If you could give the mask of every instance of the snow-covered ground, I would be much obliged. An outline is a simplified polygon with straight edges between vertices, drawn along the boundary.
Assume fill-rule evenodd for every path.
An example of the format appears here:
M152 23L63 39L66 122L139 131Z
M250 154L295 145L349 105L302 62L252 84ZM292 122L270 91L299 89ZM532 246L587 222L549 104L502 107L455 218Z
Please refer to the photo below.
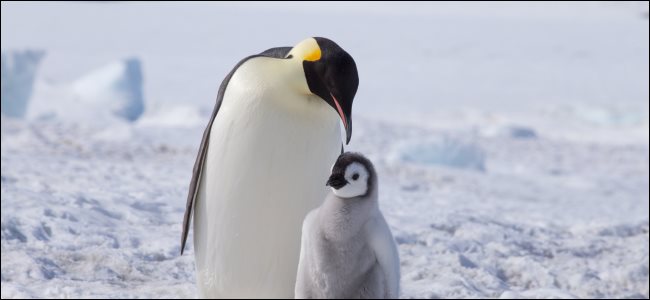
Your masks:
M179 256L180 233L186 193L196 150L221 79L240 58L273 46L291 45L310 35L330 36L354 56L360 72L360 86L353 110L355 128L349 150L364 152L376 163L380 177L380 204L398 241L402 263L402 298L503 297L547 298L584 297L649 298L649 178L648 97L649 58L647 3L504 3L374 4L288 4L2 3L2 52L44 51L33 84L17 87L27 94L25 118L2 117L1 177L2 255L2 297L195 297L193 253ZM5 63L3 59L3 112L5 103Z

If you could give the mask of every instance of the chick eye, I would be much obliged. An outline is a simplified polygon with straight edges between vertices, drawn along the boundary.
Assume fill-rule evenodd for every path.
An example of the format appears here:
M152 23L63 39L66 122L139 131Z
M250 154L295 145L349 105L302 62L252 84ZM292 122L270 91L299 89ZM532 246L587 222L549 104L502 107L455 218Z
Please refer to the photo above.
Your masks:
M352 179L356 181L359 177L359 174L358 173L354 173L352 177Z

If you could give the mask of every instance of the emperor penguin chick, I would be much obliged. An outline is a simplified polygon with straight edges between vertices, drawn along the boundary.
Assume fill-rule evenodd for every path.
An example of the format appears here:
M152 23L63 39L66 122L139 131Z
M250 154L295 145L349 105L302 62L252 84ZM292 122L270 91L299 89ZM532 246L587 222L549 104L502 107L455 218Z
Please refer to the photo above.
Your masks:
M304 220L302 230L301 250L296 282L295 298L398 298L400 276L398 251L391 232L378 206L378 184L377 175L371 162L361 154L346 152L339 156L333 168L327 184L332 190L321 206L311 211Z

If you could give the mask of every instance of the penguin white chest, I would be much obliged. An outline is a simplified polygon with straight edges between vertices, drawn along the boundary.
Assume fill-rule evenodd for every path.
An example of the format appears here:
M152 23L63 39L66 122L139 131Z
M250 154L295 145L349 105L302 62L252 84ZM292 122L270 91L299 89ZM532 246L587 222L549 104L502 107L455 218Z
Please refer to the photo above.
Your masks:
M194 242L199 289L202 297L292 297L300 249L301 225L306 213L319 205L327 192L325 185L330 169L342 149L338 115L325 102L313 95L308 96L278 88L270 78L259 78L273 73L272 67L261 70L253 64L244 63L234 74L226 90L219 113L211 128L207 153L197 198L194 220Z

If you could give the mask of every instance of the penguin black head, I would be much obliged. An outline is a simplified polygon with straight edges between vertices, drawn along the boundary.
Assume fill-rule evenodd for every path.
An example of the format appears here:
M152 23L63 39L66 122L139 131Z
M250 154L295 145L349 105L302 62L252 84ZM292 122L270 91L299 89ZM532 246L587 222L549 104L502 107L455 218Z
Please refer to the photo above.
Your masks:
M301 59L307 84L310 92L320 97L332 107L339 115L344 125L346 132L346 144L350 142L352 131L352 120L351 116L352 104L358 87L359 81L356 65L354 59L344 50L334 42L326 38L319 37L315 37L304 40L294 47L288 56L292 56L297 55Z
M350 198L368 195L376 183L376 174L373 164L365 157L359 153L345 152L339 156L332 169L332 171L326 185L331 187L335 195L342 198Z

